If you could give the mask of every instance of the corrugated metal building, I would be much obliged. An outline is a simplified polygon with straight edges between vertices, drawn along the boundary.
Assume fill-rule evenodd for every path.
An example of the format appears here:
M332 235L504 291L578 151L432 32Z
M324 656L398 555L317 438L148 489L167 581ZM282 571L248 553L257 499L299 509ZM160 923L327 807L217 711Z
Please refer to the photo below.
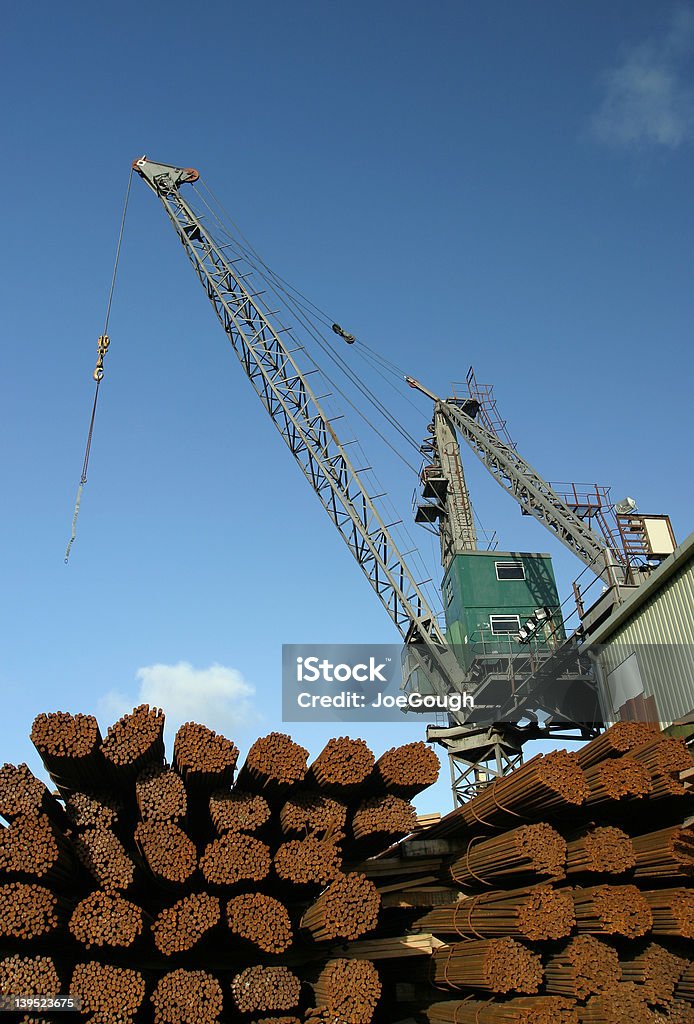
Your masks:
M651 575L647 581L630 595L589 637L590 648L596 653L602 710L606 721L647 717L667 725L694 715L694 532Z

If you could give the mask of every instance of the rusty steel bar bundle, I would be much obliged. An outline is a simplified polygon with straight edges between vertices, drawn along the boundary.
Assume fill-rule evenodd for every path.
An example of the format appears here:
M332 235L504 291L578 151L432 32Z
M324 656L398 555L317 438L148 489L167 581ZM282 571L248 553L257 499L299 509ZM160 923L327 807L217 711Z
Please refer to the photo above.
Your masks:
M145 767L151 764L164 764L164 745L163 734L165 717L162 710L143 703L110 726L101 745L101 750L109 777L117 787L130 784Z
M191 722L182 725L177 732L174 743L173 766L182 778L187 789L204 791L208 793L216 789L228 789L232 783L239 752L233 742L205 726Z
M80 714L73 715L66 712L46 713L35 716L30 737L49 774L61 792L67 793L72 790L84 790L101 789L107 785L106 767L101 750L102 738L96 718L90 715Z
M526 946L509 937L458 942L434 952L431 962L431 980L435 985L452 988L466 987L497 994L513 992L521 994L535 994L543 982L543 972L540 957Z
M349 844L350 855L356 859L372 855L386 848L392 843L415 831L417 820L416 810L411 803L395 795L389 794L383 797L377 796L362 801L353 813L350 825L352 840Z
M273 1015L270 1017L255 1018L250 1021L250 1024L302 1024L301 1019L295 1016L281 1015Z
M119 896L108 894L101 890L96 890L79 902L76 906L69 921L69 929L72 936L88 950L104 947L117 948L128 948L133 946L144 933L145 927L145 914L139 906Z
M447 867L447 873L454 882L464 885L489 884L531 875L543 875L558 881L564 877L567 852L567 844L564 838L547 823L540 823L525 825L491 838L476 835L468 842L463 856L459 856Z
M677 878L694 876L694 826L675 826L631 838L635 856L634 878Z
M223 992L219 980L209 971L177 969L162 976L158 981L150 997L154 1010L154 1024L215 1024L223 1008Z
M381 994L381 984L378 972L374 964L368 960L355 960L339 958L328 961L317 975L309 979L317 1007L324 1008L347 1021L356 1024L367 1024L371 1020Z
M152 933L155 946L165 957L188 951L198 944L219 922L221 918L220 900L205 892L186 895L172 905L161 910L152 924Z
M643 896L651 912L653 921L652 930L655 935L679 937L689 939L694 939L694 889L682 887L643 891Z
M651 774L646 765L628 755L599 763L585 770L585 778L591 790L586 803L592 808L623 799L631 799L644 798L653 792L653 782Z
M221 888L233 886L242 883L261 882L269 875L271 864L271 855L267 845L255 837L242 833L226 833L209 843L200 859L200 867L207 884Z
M591 793L574 752L559 750L544 754L539 754L508 775L500 778L485 788L478 796L451 812L429 831L429 835L438 837L487 826L504 826L519 818L536 819L543 818L552 812L562 812L582 805Z
M134 888L138 880L138 873L136 865L115 834L111 831L104 828L89 828L74 836L73 845L80 862L101 888L110 893L125 893Z
M502 890L482 893L447 906L436 907L417 919L413 924L420 930L437 934L481 938L509 936L534 941L563 938L569 935L575 924L573 901L570 890L553 888L548 883L531 887L507 891Z
M73 884L79 874L79 865L67 840L44 815L16 817L10 826L0 831L0 873L7 875L17 875L50 885L64 886Z
M374 755L363 739L340 737L330 739L316 759L310 765L305 780L306 785L315 785L324 790L346 798L361 788L370 777L375 762Z
M666 1019L672 1024L694 1024L694 1007L687 1001L676 999L669 1003L666 1009L667 1015ZM662 1016L659 1015L658 1022L662 1020Z
M299 840L291 840L279 846L273 860L275 873L280 880L300 886L310 885L324 887L339 874L342 863L340 851L333 843L321 840L313 836Z
M300 927L308 931L316 942L337 939L352 940L376 928L380 906L380 898L375 886L363 874L351 873L338 876L304 913L300 922Z
M648 1005L642 986L629 982L620 982L611 990L590 997L580 1011L581 1024L652 1024L661 1018L656 1016Z
M134 1018L144 1001L146 989L145 982L141 972L135 969L101 963L96 961L86 961L75 964L70 985L70 994L80 998L82 1002L82 1014L93 1014L92 1020L100 1020L106 1024L110 1021L116 1021L122 1018Z
M581 748L577 753L578 760L582 768L586 769L601 761L626 754L633 749L651 740L658 729L652 723L624 721L616 723Z
M315 835L320 838L342 839L347 817L347 805L323 793L304 790L298 790L290 795L281 808L279 817L281 829L285 835Z
M229 930L240 939L252 944L264 952L272 954L281 954L289 948L293 940L291 921L286 907L276 899L261 893L250 893L237 896L228 901L226 909L226 917Z
M573 897L578 932L582 934L611 935L619 935L629 938L635 938L643 935L651 929L653 922L651 910L644 894L635 885L600 885L586 888L577 887L571 890Z
M92 828L110 830L117 827L123 811L122 806L115 800L103 795L96 797L84 792L75 791L66 799L66 809L69 820L75 829L79 831Z
M613 947L591 935L586 934L573 937L558 951L549 955L544 964L546 991L552 994L572 997L582 1001L591 995L611 990L622 977L617 952Z
M10 882L0 886L0 937L11 939L28 940L35 940L56 931L61 926L61 916L59 911L65 907L61 900L46 887L33 883Z
M665 1005L673 1000L676 985L688 965L687 960L673 953L660 944L652 942L636 951L623 954L620 960L623 980L636 983L643 986L644 994L650 1004Z
M282 966L274 967L255 965L245 969L235 976L231 984L231 995L236 1008L242 1013L291 1010L298 1005L300 994L300 980L287 968Z
M194 844L184 831L172 822L139 822L134 833L135 841L153 876L161 884L167 887L179 887L189 883L197 867L197 852Z
M211 819L216 832L220 835L227 832L244 832L253 833L258 831L270 821L271 812L267 801L259 795L236 790L231 792L217 791L209 796L209 810Z
M631 838L621 829L611 826L599 826L588 828L567 843L567 875L587 873L621 874L633 867L637 861Z
M516 997L502 1001L483 1001L471 998L434 1003L422 1011L424 1019L431 1024L580 1024L579 1011L571 1000L557 996L532 996L530 997Z
M141 818L146 821L165 821L169 820L179 823L187 816L187 796L185 787L181 778L176 771L161 765L150 765L143 770L137 778L135 788L137 804Z
M433 748L421 740L389 749L376 761L371 782L374 788L384 788L389 793L409 800L423 790L437 781L440 770L440 761Z
M283 733L272 732L256 740L251 747L238 776L237 786L244 791L261 792L265 797L274 798L283 794L292 786L306 778L308 751Z
M694 1004L694 962L690 960L688 965L682 974L675 988L675 997L689 1002Z
M0 961L0 993L17 995L22 994L48 997L61 995L61 980L52 957L44 955L31 956L16 954L3 957Z
M16 818L45 815L58 825L62 825L66 822L65 812L56 799L52 796L43 782L36 778L25 763L17 765L6 763L0 769L0 815L10 822Z

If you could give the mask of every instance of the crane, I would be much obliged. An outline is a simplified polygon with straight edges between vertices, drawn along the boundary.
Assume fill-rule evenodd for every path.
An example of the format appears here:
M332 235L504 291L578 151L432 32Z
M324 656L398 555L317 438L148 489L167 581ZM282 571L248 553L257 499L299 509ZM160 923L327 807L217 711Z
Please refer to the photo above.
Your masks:
M181 192L182 187L199 179L197 170L156 162L143 155L131 165L161 203L245 373L300 468L403 639L409 658L404 686L419 686L423 675L429 687L442 694L470 689L470 677L449 645L437 617L350 457L299 359L291 335L245 280L244 275ZM475 550L477 541L474 522L455 437L461 437L505 490L599 576L612 583L618 570L612 553L522 457L474 418L474 408L456 399L443 400L411 377L406 382L434 402L434 441L445 491L439 495L444 513L440 529L442 560L445 566L458 552ZM443 729L437 739L453 750L462 733L477 735L480 752L504 743L504 727L472 721L468 710L450 714L451 744ZM332 330L350 345L354 337L335 323Z

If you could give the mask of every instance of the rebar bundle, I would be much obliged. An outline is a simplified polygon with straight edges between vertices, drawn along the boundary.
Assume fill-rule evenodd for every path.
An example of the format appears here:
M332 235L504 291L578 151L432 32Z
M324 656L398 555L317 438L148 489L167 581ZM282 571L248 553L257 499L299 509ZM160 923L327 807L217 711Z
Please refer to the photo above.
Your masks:
M107 783L106 768L101 750L102 738L96 718L90 715L57 712L48 714L39 714L34 720L30 737L52 779L61 791L79 790L88 792L95 788L102 788Z
M101 947L120 948L132 947L143 934L145 924L143 910L131 902L116 895L111 895L101 890L96 890L77 904L69 920L69 929L72 936L88 950Z
M567 848L567 875L590 873L621 875L636 864L636 857L631 838L622 830L612 826L599 826L589 828L569 842Z
M423 790L437 781L440 769L440 762L434 750L421 740L398 747L394 747L384 753L376 762L373 774L375 786L381 786L389 793L409 800Z
M390 794L384 797L372 797L359 804L352 817L350 825L353 839L353 853L362 857L385 847L412 832L417 825L417 815L414 806L402 798Z
M320 972L310 983L314 993L316 1004L343 1019L350 1024L369 1024L381 993L381 982L374 964L368 960L333 959L327 962Z
M268 803L262 796L237 790L232 792L218 791L213 793L209 798L209 810L211 819L216 832L220 835L227 832L244 832L253 833L258 831L269 822L271 813Z
M84 792L74 792L66 799L66 810L71 823L78 831L85 829L100 829L111 830L116 827L123 809L119 805L116 800L104 796L96 797Z
M155 764L147 767L138 776L135 788L138 810L143 821L167 821L180 822L185 818L187 811L187 798L186 791L182 778L173 770L162 765Z
M317 885L323 887L336 878L340 871L342 860L339 849L332 843L311 836L301 840L291 840L280 845L274 857L274 869L278 879L297 885Z
M657 943L650 942L645 946L633 952L624 953L621 960L622 980L642 985L644 994L649 1003L664 1006L673 1000L676 985L689 962Z
M374 756L364 740L345 737L331 738L316 759L311 763L306 776L306 785L317 785L321 789L345 798L359 790L370 776L374 766Z
M151 764L162 764L164 760L164 743L163 739L164 715L159 708L150 708L148 704L142 704L110 726L101 745L101 751L109 777L118 785L134 780L144 767Z
M221 985L215 975L203 970L193 970L177 969L161 976L150 998L154 1008L154 1024L215 1024L223 1009L223 994Z
M209 792L218 788L227 788L232 782L239 751L230 740L203 725L189 722L180 727L175 737L173 764L188 790L198 789Z
M7 763L0 768L0 815L10 822L19 817L30 817L44 814L58 823L64 822L64 813L56 800L52 797L44 783L36 778L24 762L17 766Z
M197 868L197 852L194 844L185 832L172 822L139 822L134 833L135 841L153 876L161 884L168 887L181 887L189 881Z
M70 986L70 994L82 1000L82 1014L92 1014L92 1021L102 1021L106 1024L119 1018L133 1019L139 1010L145 998L145 981L140 971L133 969L93 961L77 962L73 971Z
M207 893L194 893L183 897L171 906L161 910L152 924L152 933L155 946L164 955L169 956L190 950L219 923L221 916L220 900Z
M585 888L576 888L572 890L577 927L580 934L617 935L633 938L646 934L652 928L653 918L649 904L642 892L635 885L599 885Z
M688 965L685 969L677 983L674 994L677 999L682 999L694 1004L694 962L690 961Z
M49 884L66 884L74 879L76 868L75 857L68 843L44 814L35 817L29 815L15 818L9 827L0 832L0 875L18 875Z
M376 927L380 905L380 899L374 884L363 875L356 873L338 876L305 912L300 920L300 927L308 931L316 941L322 941L339 938L346 939L355 939Z
M612 990L591 996L580 1010L581 1024L653 1024L657 1020L649 1006L642 986L629 982L620 982Z
M482 893L451 905L434 908L415 921L415 926L424 931L430 931L438 935L456 935L464 937L488 938L506 936L534 941L565 938L576 924L571 890L557 890L546 884L523 889Z
M286 951L291 945L293 938L291 921L286 907L273 897L260 893L238 895L227 902L226 917L229 929L235 936L252 944L265 953L280 954Z
M642 894L652 914L652 930L654 935L667 936L675 936L694 940L694 889L681 887L646 891Z
M127 892L135 885L137 874L136 865L114 833L105 827L84 829L74 838L74 849L80 862L101 888L110 893Z
M617 952L613 947L591 935L577 935L568 941L560 950L550 955L545 961L544 969L547 993L565 996L584 1001L590 995L611 990L622 977Z
M236 975L231 984L231 995L236 1008L242 1013L290 1010L298 1005L300 993L300 980L287 968L282 966L272 967L257 965L248 968Z
M632 841L635 857L634 878L691 878L694 874L694 826L674 826L635 837Z
M527 876L542 875L557 880L564 878L567 853L567 843L558 832L545 822L522 826L494 837L474 836L466 845L464 855L456 858L449 866L448 871L452 880L462 885L487 884L496 883L503 879L509 881Z
M585 775L590 791L587 801L589 806L594 807L613 801L624 799L644 798L653 791L652 775L645 764L628 755L599 763L585 770Z
M453 988L463 986L498 994L513 992L521 994L532 994L538 991L543 979L543 972L540 957L525 946L511 938L506 937L455 943L433 954L431 979L436 985Z
M206 882L215 887L222 888L232 887L241 883L261 882L268 876L271 865L271 855L267 845L255 837L242 833L232 833L228 832L209 843L200 859L200 867Z
M49 956L43 955L27 956L15 953L0 960L0 994L19 994L49 996L56 996L61 994L61 981L53 959Z
M599 762L604 762L611 757L618 757L651 740L658 731L652 723L625 721L616 723L585 745L577 753L578 761L584 770Z
M251 746L243 766L238 775L237 784L240 789L260 793L269 798L275 798L283 794L293 785L302 781L306 775L308 751L283 733L274 732L260 738Z
M280 811L280 824L283 832L287 835L315 835L320 838L342 838L347 818L347 805L321 792L314 792L307 790L298 790L287 798Z
M32 883L11 882L0 886L0 937L21 940L36 940L58 929L61 922L59 914L60 899L44 886Z
M432 1024L580 1024L579 1012L570 1000L556 996L535 996L533 997L517 997L500 1002L482 1001L471 998L434 1003L424 1011L424 1019Z

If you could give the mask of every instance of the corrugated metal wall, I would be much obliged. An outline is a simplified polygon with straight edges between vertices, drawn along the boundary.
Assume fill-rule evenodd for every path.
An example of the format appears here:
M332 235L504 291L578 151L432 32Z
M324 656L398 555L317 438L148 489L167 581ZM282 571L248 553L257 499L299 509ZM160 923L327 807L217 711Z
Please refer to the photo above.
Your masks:
M694 560L690 559L620 627L606 641L600 656L600 665L602 672L602 698L606 712L614 711L606 685L607 676L633 653L637 656L645 697L654 696L661 722L669 724L694 710Z

